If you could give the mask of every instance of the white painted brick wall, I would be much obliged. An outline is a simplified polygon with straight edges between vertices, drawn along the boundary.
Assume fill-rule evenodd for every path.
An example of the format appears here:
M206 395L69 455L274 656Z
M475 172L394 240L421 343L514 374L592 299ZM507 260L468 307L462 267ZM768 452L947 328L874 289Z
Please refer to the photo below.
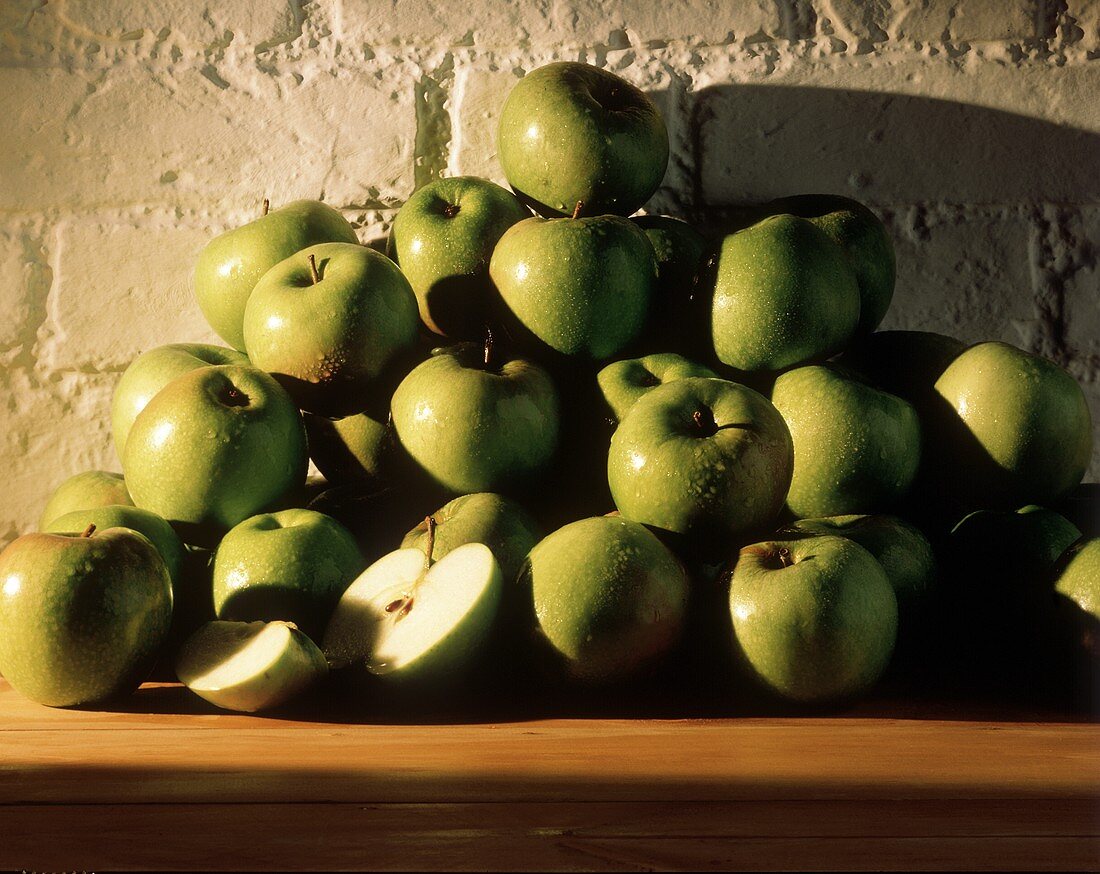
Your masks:
M0 543L31 527L49 491L68 474L90 467L118 468L106 422L111 390L130 356L163 342L211 339L188 288L194 257L206 238L255 214L260 198L322 197L345 212L366 242L383 238L395 209L415 186L439 174L475 173L501 181L493 134L502 99L519 75L553 59L581 59L614 70L652 93L666 115L673 143L669 172L651 207L707 221L738 205L785 194L824 189L862 198L880 211L895 235L899 261L898 292L886 326L940 330L970 341L998 337L1056 357L1081 381L1100 420L1100 0L609 0L502 0L460 3L399 0L1 0L0 19L0 462L9 474L0 513Z

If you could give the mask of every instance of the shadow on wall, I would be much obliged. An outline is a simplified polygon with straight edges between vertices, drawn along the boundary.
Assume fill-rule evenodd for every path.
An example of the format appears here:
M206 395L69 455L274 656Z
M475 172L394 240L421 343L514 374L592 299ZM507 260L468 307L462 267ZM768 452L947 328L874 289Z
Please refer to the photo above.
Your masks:
M703 89L695 95L690 115L690 159L697 169L694 202L701 207L750 203L802 192L839 192L873 204L938 202L976 204L1010 204L1022 202L1100 203L1100 134L998 110L946 100L895 94L804 87L719 85Z

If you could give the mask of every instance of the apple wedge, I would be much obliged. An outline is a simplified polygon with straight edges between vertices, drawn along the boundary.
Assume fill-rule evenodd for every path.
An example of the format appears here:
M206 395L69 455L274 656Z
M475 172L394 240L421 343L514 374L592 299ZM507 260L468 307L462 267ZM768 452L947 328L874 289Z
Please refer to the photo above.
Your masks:
M454 549L436 563L430 558L434 539L430 535L426 553L416 548L399 549L382 557L359 576L346 590L331 617L322 646L333 667L361 664L371 673L388 682L445 680L459 673L472 662L490 632L503 591L503 574L491 550L482 543L469 543ZM434 524L429 524L429 533L434 535Z
M289 622L240 622L219 620L205 624L182 646L176 660L176 673L181 682L202 698L223 709L251 712L272 708L294 697L326 674L328 669L324 656L311 639Z

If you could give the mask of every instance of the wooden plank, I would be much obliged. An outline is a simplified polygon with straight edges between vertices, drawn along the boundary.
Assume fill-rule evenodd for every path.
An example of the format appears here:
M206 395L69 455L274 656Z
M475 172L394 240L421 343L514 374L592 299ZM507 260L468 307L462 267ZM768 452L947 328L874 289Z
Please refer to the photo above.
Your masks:
M197 868L204 870L280 869L471 870L614 870L844 868L871 870L911 868L997 870L1094 869L1100 864L1100 840L1095 805L1078 803L1038 805L1020 801L892 802L784 803L581 803L424 805L284 804L0 806L0 867L61 870Z

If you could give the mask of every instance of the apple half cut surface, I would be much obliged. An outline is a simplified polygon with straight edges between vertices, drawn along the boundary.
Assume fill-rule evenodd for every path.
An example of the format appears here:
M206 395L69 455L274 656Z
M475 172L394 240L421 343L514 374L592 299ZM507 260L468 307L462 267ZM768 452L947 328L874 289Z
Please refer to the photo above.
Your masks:
M427 555L418 548L399 549L382 557L359 576L344 593L328 625L322 648L334 668L359 664L385 681L433 682L452 678L472 663L489 634L501 600L504 579L497 560L486 544L468 543L448 553L438 561L432 563L430 542Z
M279 621L267 622L242 622L217 620L207 623L184 643L176 660L176 672L180 681L200 697L221 708L245 712L254 712L274 707L296 696L327 673L328 665L319 648L293 624Z

